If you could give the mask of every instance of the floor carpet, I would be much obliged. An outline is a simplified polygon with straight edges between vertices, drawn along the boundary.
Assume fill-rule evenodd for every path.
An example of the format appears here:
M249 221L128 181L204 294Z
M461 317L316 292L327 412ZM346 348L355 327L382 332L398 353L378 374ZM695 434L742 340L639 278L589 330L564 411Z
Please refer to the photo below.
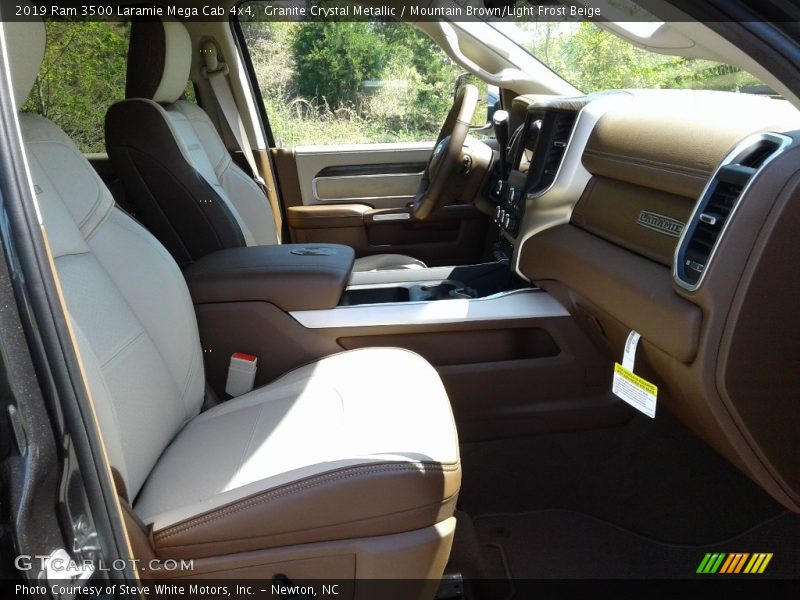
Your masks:
M506 572L486 573L491 578L525 579L616 578L693 578L706 552L775 552L763 577L797 577L800 563L800 519L795 515L784 513L737 536L704 546L668 544L654 540L585 514L563 510L546 510L522 514L483 516L475 519L474 524L479 545L486 554L486 565L501 564ZM498 563L495 552L502 554L502 561Z

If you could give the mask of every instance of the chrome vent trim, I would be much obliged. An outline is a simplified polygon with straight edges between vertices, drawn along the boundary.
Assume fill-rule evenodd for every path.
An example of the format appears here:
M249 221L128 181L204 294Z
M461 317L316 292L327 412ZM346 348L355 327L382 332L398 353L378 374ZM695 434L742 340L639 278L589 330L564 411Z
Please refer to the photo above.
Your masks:
M553 114L551 122L547 125L549 130L540 133L536 154L530 168L533 170L537 161L541 161L542 170L537 181L529 182L530 186L525 193L529 197L538 197L548 192L553 186L561 170L568 145L572 138L579 112L568 110L545 110ZM538 148L546 143L549 144L544 148Z
M681 236L674 255L673 264L673 279L680 288L693 293L701 286L710 267L714 260L718 247L737 211L742 198L747 194L751 186L765 167L792 144L792 139L782 134L768 132L752 135L740 142L723 160L707 183ZM703 242L702 237L706 231L700 227L708 224L707 211L712 202L718 202L722 196L730 201L731 206L723 224L712 240ZM686 254L692 240L701 244L705 243L710 249L699 276L694 283L684 278L686 263ZM720 173L725 169L731 167L750 169L752 173L740 190L730 183L720 179ZM758 146L764 141L776 144L776 148L766 156ZM754 168L748 167L747 162L753 159L754 152L758 153L758 165ZM696 234L701 236L694 240Z

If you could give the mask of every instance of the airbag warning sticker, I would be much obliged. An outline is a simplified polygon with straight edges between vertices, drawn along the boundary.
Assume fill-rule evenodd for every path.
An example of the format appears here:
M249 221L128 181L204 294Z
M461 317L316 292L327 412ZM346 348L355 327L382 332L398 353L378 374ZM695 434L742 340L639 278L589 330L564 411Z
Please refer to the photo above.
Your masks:
M622 364L616 363L613 377L612 392L627 403L651 418L655 417L657 397L657 386L633 373L637 348L641 336L637 331L631 331L625 345Z
M657 386L647 381L630 371L626 369L619 363L615 363L615 370L613 379L612 392L617 396L632 406L645 414L651 418L655 417L657 398Z

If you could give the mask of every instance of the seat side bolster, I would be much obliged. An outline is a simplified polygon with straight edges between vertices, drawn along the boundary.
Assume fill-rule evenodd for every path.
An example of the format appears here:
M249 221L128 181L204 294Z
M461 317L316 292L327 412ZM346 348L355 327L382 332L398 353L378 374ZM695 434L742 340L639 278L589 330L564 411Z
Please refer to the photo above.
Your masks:
M180 99L169 107L170 113L178 113L191 129L204 152L219 184L230 202L229 207L238 214L239 222L246 230L244 234L248 245L273 245L279 243L273 212L263 188L233 160L229 151L216 128L205 111L197 105Z
M420 529L443 521L453 515L461 479L460 463L446 464L430 462L388 462L380 464L359 465L317 475L256 494L159 530L154 535L157 556L161 558L200 558L298 544L386 535Z
M246 245L242 231L235 217L218 193L192 165L176 138L165 111L154 102L143 99L131 99L112 105L106 116L106 137L108 154L125 187L126 193L142 221L168 249L180 264L185 264L216 250Z

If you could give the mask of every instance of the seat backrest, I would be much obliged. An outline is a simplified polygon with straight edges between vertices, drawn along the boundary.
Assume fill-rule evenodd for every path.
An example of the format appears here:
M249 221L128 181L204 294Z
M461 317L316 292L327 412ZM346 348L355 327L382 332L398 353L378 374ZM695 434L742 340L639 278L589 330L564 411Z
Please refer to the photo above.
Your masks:
M275 221L266 196L257 183L233 162L226 147L205 111L195 104L179 99L183 94L190 76L192 49L189 33L181 22L166 20L135 20L132 25L128 58L127 99L112 106L106 115L106 143L108 154L125 188L127 198L144 224L162 241L179 263L185 264L215 250L246 245L266 245L278 243Z
M204 370L197 326L190 296L178 266L157 240L116 206L108 190L81 152L55 124L38 115L21 113L20 123L35 195L41 213L72 328L111 464L119 471L132 498L139 491L162 452L186 422L200 412L204 393ZM18 110L32 88L44 52L45 28L41 23L4 23L16 105Z

